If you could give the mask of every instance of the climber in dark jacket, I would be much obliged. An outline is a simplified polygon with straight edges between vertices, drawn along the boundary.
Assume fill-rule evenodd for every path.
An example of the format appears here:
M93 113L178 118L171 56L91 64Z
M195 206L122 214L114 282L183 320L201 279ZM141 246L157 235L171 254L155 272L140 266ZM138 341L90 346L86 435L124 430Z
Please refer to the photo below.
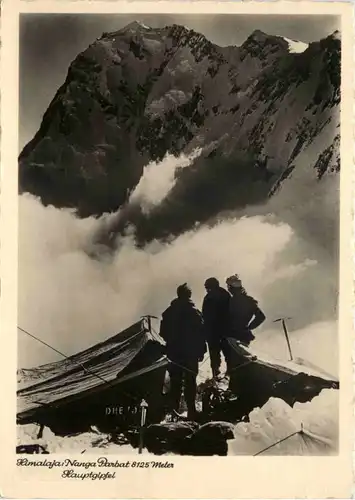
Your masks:
M234 338L247 347L250 343L255 337L252 332L252 331L262 324L266 318L264 314L259 307L258 302L252 297L247 294L238 275L234 275L226 279L227 288L231 295L230 304L230 332L229 330L230 337Z
M226 340L229 330L229 305L231 296L225 289L220 286L219 281L215 278L210 278L205 281L206 295L203 302L202 310L205 332L209 350L211 366L213 377L217 377L220 373L221 356L222 351L227 363L229 350L229 345Z
M185 284L177 287L177 298L172 301L170 305L163 313L160 329L160 335L166 342L167 355L171 363L169 368L171 389L170 390L172 409L178 411L182 392L183 384L185 388L184 394L188 410L188 417L193 419L196 414L196 379L198 372L198 362L202 360L206 351L206 343L204 338L204 334L202 316L191 300L191 289Z

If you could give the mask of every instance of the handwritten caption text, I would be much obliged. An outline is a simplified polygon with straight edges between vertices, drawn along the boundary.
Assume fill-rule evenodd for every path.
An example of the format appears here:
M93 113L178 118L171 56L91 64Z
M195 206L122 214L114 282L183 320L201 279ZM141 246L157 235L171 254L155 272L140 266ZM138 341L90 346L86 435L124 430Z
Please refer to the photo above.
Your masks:
M115 460L113 461L106 457L99 457L98 459L85 461L67 458L63 460L51 460L49 459L39 460L24 458L17 458L17 466L22 467L41 467L50 469L57 468L65 468L61 473L61 477L65 479L97 480L116 479L116 469L121 468L148 468L159 469L174 468L174 463L166 461L137 461L131 460L123 461ZM103 471L104 468L108 468L108 471Z

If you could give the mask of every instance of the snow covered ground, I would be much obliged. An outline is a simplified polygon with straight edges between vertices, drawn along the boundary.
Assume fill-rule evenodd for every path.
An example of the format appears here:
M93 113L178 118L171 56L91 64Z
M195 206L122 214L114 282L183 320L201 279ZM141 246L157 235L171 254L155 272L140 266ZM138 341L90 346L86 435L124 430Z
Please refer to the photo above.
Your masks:
M271 398L263 407L253 410L250 415L250 422L237 424L235 428L235 439L228 442L229 446L228 455L254 455L292 434L304 429L305 435L297 434L262 453L270 455L329 455L337 453L338 445L338 390L324 390L320 395L308 403L302 404L298 403L292 408L281 399ZM18 445L39 444L46 448L49 453L97 453L101 455L110 454L138 454L138 450L133 448L128 444L120 445L109 442L109 435L97 432L94 428L89 432L70 437L63 437L55 436L49 429L45 427L42 439L37 438L39 427L34 424L18 426L17 441ZM147 450L143 450L143 454L150 455Z
M86 452L91 453L97 453L101 455L110 454L138 454L138 450L127 444L119 445L109 441L109 434L99 433L93 428L92 431L69 437L64 437L56 436L49 428L45 428L41 439L36 438L40 427L35 424L24 425L18 426L17 437L17 445L39 444L44 447L49 453L76 453L81 454ZM143 450L143 455L150 455L147 450Z
M264 452L262 455L327 455L336 454L338 449L338 398L339 392L335 390L323 390L321 394L308 403L301 404L297 403L292 408L280 399L271 398L263 407L253 410L250 415L250 422L236 425L234 440L229 441L229 455L254 455L266 448L294 433L299 432L303 426L305 436L297 434Z

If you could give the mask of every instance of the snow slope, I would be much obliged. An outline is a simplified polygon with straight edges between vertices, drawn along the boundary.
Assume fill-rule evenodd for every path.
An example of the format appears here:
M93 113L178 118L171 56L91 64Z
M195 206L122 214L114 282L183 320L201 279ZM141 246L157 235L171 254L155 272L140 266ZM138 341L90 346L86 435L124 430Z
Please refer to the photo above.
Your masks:
M339 392L335 390L325 390L309 403L302 404L298 403L292 408L280 399L271 398L262 408L255 409L250 415L250 422L236 425L234 433L236 438L228 442L229 446L228 455L254 455L292 434L304 429L305 433L303 437L298 434L260 454L279 455L329 455L337 453L338 445L338 398ZM63 437L55 436L49 429L45 427L42 439L37 438L39 427L34 424L19 426L17 430L17 444L25 445L37 443L43 446L51 453L65 453L69 452L78 453L120 454L138 454L138 450L134 449L128 444L121 445L110 442L107 434L99 433L93 428L91 432L69 437ZM144 454L150 455L145 449Z
M260 455L327 455L337 453L338 445L338 400L339 392L335 390L324 390L321 394L308 403L302 404L298 403L292 408L280 399L271 398L262 408L255 409L250 415L250 422L236 425L235 430L235 439L229 442L229 455L254 455L266 448L294 433L299 432L303 426L306 435L302 437L298 434L269 449Z
M299 41L294 40L284 37L283 37L286 42L288 43L289 47L289 52L292 53L301 53L305 51L308 48L309 44Z

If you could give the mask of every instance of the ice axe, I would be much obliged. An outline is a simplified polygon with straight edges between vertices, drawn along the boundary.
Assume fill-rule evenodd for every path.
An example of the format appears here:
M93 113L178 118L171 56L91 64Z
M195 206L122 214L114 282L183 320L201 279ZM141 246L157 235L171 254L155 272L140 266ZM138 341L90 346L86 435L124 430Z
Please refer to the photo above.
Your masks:
M141 319L146 319L148 324L148 329L151 334L152 329L151 320L152 319L159 319L155 316L151 315L146 315L141 317L143 318Z
M290 359L292 362L293 358L288 333L285 320L286 321L287 320L293 319L289 317L282 317L284 318L279 318L275 320L274 319L274 323L281 322L286 339L290 356Z
M139 443L139 449L138 453L141 454L143 449L144 443L144 430L146 422L146 419L148 407L148 404L143 398L140 404L141 412L140 432Z

